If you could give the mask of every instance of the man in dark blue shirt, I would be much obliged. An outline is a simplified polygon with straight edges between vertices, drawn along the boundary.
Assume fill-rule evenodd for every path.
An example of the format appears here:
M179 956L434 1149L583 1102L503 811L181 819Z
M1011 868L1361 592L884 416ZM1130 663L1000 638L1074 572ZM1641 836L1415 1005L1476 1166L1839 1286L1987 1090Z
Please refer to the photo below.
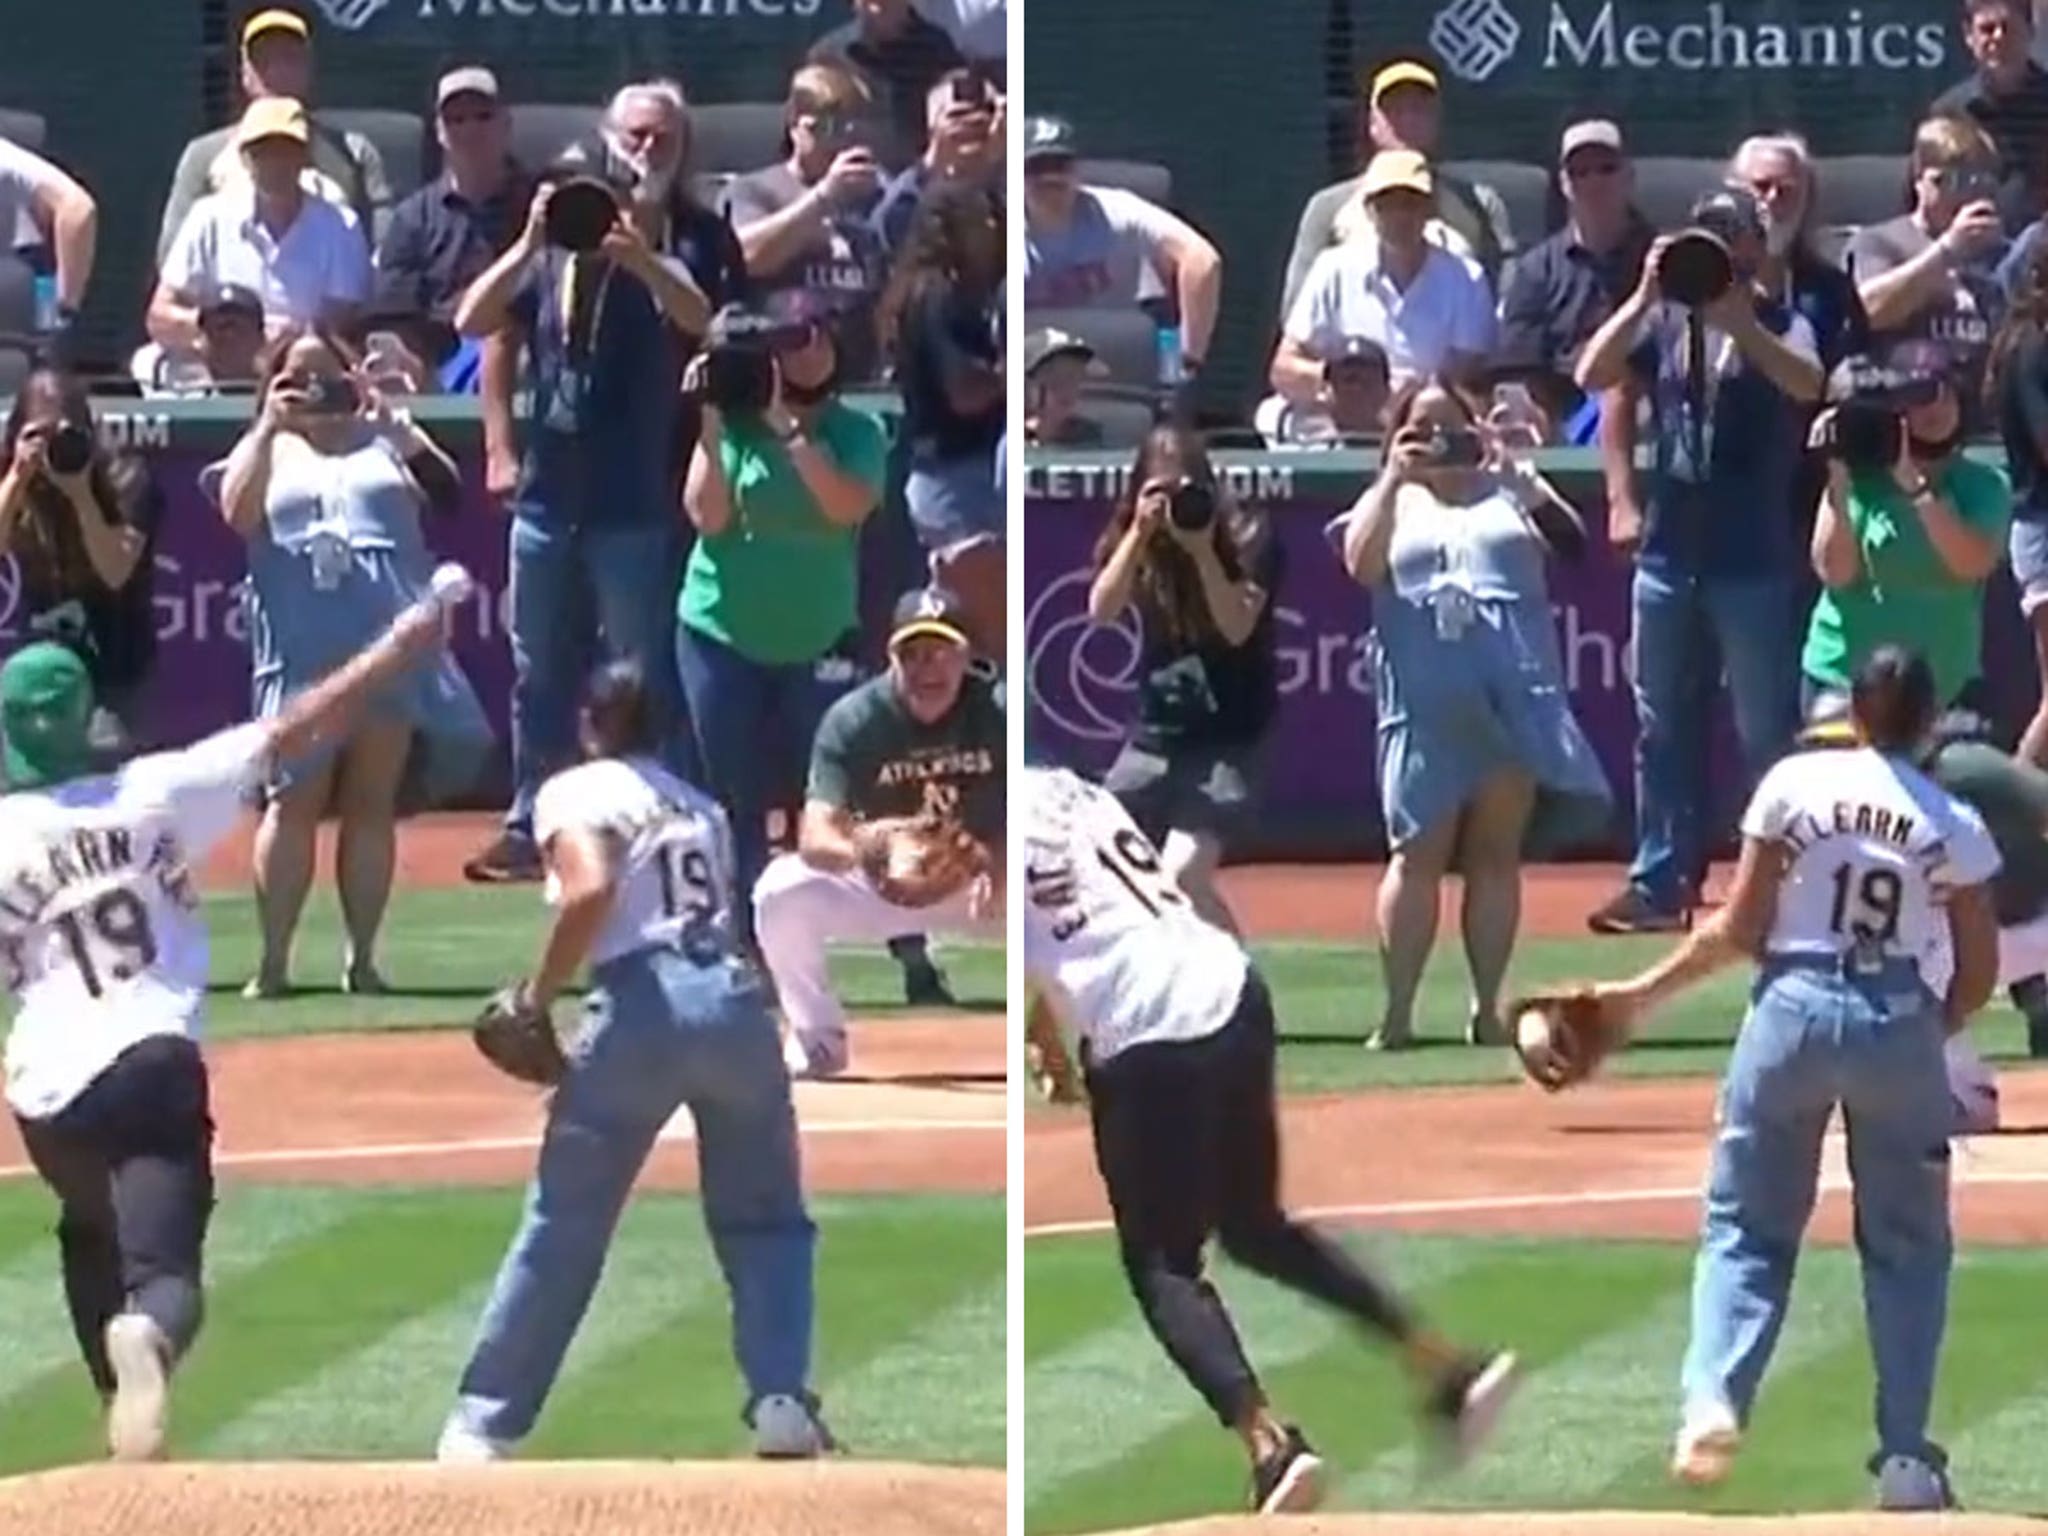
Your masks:
M444 161L444 173L397 204L376 253L378 307L390 312L410 311L437 325L451 326L458 301L481 274L517 237L532 197L533 183L509 154L509 120L491 70L465 66L443 75L435 92L435 126ZM443 367L442 388L466 393L475 389L477 342L467 339Z
M597 250L578 254L547 242L548 186L536 195L521 237L462 297L456 325L472 337L507 329L509 345L526 348L533 404L511 501L514 799L501 837L465 867L469 878L488 881L538 877L539 859L531 837L532 797L543 778L574 758L574 701L597 647L640 663L681 768L682 708L674 661L675 606L681 558L678 476L692 444L678 413L681 374L717 307L746 297L744 260L728 223L686 196L682 169L688 119L680 87L658 82L624 88L607 111L602 144L573 151L559 171L610 179L623 210Z
M870 98L882 107L891 129L877 149L886 166L893 171L908 166L923 149L926 126L926 100L931 88L947 71L961 67L966 61L946 32L918 15L910 0L852 0L853 20L821 36L809 51L810 61L838 63L861 75L868 84Z
M1000 196L1003 190L1006 103L998 88L968 68L950 71L929 91L927 105L928 140L922 157L887 184L871 218L886 251L896 255L906 240L927 186L974 179L991 183Z
M1636 848L1626 889L1588 919L1596 932L1630 932L1674 928L1687 921L1710 824L1705 766L1712 697L1724 666L1747 774L1754 780L1794 736L1798 723L1796 580L1800 560L1792 504L1811 409L1825 382L1814 326L1797 307L1759 282L1769 254L1762 208L1746 187L1708 193L1690 222L1717 235L1731 258L1735 279L1720 296L1690 309L1664 296L1659 268L1671 238L1653 243L1637 287L1588 343L1576 371L1581 388L1613 391L1606 405L1632 416L1638 394L1648 398L1654 439L1644 527L1632 592L1637 747Z

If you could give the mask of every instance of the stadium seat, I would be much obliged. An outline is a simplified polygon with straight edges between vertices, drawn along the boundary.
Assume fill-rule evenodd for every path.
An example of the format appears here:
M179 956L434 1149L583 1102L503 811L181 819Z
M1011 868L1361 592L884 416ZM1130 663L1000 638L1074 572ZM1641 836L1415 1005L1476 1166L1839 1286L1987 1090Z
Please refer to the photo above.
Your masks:
M1077 414L1095 423L1103 430L1103 448L1135 450L1143 443L1157 419L1157 407L1150 394L1131 389L1119 389L1114 386L1089 385L1084 388Z
M1646 157L1635 160L1635 204L1654 228L1667 231L1683 227L1693 203L1703 193L1722 184L1726 163L1719 159L1668 157Z
M570 145L594 137L602 117L602 107L592 104L578 105L522 103L509 106L510 153L517 164L536 174L547 167Z
M1172 207L1173 173L1167 166L1152 162L1117 159L1081 159L1077 167L1078 178L1083 185L1127 190L1160 207Z
M697 173L744 173L758 170L785 157L785 105L780 101L702 104L691 106L692 140L688 155L690 169Z
M35 324L34 274L29 264L15 254L0 254L0 397L11 397L31 367L38 340Z
M394 203L407 197L422 184L428 138L426 124L416 113L379 109L320 109L315 113L320 123L337 131L359 133L377 149L385 169Z
M1158 379L1158 332L1151 318L1138 308L1078 308L1029 309L1024 317L1027 332L1049 326L1081 337L1093 347L1106 370L1105 380L1111 384L1150 389Z
M1517 249L1527 249L1550 234L1548 203L1553 178L1551 172L1542 166L1504 160L1458 160L1442 162L1445 171L1466 181L1493 187L1505 205Z
M1818 158L1814 164L1819 190L1817 216L1821 225L1847 229L1883 222L1909 209L1909 166L1905 156L1854 155Z
M47 125L43 116L34 112L0 108L0 136L24 148L41 151L46 141Z

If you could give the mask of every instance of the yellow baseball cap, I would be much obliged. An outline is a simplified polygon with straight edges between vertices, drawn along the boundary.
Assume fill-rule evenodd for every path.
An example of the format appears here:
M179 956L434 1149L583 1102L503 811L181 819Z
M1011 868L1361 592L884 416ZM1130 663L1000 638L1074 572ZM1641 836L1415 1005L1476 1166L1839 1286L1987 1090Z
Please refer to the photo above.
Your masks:
M244 25L241 35L241 46L245 51L256 38L267 33L280 32L292 34L303 40L309 39L310 31L307 21L299 15L289 10L274 8L255 13Z
M1426 160L1420 153L1410 150L1384 150L1375 154L1365 170L1361 195L1368 200L1385 192L1393 190L1407 190L1429 198L1434 196L1433 175Z
M250 104L239 123L235 141L238 149L267 138L286 138L303 145L309 142L309 129L305 108L297 99L284 97L262 98Z
M1387 92L1402 85L1419 85L1434 93L1440 91L1440 82L1436 73L1422 63L1410 59L1389 63L1371 76L1368 91L1369 105L1376 107Z

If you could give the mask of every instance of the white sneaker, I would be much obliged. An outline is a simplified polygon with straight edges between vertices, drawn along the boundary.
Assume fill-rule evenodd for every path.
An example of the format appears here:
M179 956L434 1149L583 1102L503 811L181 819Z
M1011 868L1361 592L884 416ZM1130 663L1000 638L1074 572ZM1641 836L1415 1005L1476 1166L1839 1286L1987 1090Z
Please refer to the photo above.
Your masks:
M1892 1455L1883 1462L1878 1472L1877 1505L1880 1510L1892 1512L1920 1512L1948 1510L1957 1506L1953 1491L1945 1473L1916 1457Z
M817 1457L830 1447L830 1437L811 1409L801 1399L783 1394L772 1394L759 1399L754 1408L753 1429L757 1456L766 1459L809 1459Z
M839 1076L848 1067L849 1055L846 1037L843 1033L804 1038L792 1029L784 1037L783 1051L786 1068L793 1079L823 1080Z
M1742 1431L1735 1414L1725 1403L1711 1403L1689 1408L1675 1445L1670 1470L1675 1480L1695 1486L1707 1486L1718 1483L1726 1477L1740 1448Z
M153 1319L138 1313L122 1313L111 1319L105 1327L104 1342L117 1385L108 1410L108 1441L111 1458L122 1463L155 1460L162 1455L168 1406L168 1340Z
M510 1443L495 1439L472 1429L455 1417L451 1417L444 1426L437 1444L435 1458L438 1463L454 1465L480 1465L502 1461L508 1457L512 1448Z

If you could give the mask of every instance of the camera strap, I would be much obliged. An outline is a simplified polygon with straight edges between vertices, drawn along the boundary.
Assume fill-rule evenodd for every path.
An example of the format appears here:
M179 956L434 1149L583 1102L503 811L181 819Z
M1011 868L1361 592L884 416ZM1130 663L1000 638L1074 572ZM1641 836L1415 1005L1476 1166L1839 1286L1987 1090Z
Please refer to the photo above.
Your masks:
M1686 311L1686 429L1690 439L1689 454L1695 473L1703 479L1707 476L1707 419L1709 407L1709 387L1705 321L1697 307Z
M582 254L571 252L566 259L561 286L560 318L565 352L571 363L580 369L588 361L615 267L609 260L598 262L599 271L595 282L591 281L589 267Z

